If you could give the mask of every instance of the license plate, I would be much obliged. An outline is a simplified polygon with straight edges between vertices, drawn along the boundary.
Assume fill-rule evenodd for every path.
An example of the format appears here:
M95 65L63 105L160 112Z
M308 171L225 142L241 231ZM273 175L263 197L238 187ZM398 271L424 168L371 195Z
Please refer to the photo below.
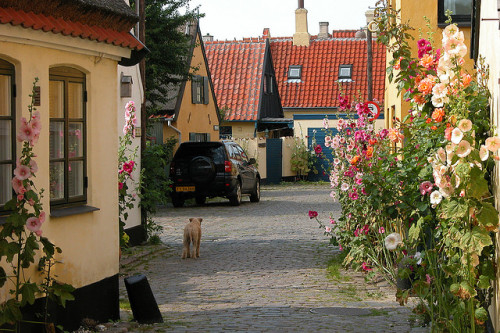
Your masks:
M195 190L195 186L177 186L176 188L176 192L194 192Z

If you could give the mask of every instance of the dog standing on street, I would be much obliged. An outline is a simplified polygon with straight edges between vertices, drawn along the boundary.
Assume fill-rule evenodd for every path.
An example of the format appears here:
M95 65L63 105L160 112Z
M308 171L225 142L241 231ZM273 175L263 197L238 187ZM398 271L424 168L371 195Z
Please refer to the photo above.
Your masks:
M189 258L189 257L193 258L197 258L199 257L201 237L201 226L202 218L190 218L189 220L190 222L186 225L184 229L183 242L183 246L182 259ZM190 244L192 241L193 247L192 253L190 250Z

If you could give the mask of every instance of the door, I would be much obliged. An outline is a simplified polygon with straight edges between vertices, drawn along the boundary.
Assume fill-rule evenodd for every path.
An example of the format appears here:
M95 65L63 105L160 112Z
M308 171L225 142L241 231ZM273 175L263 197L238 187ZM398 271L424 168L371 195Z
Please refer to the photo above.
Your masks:
M329 181L330 166L331 166L333 161L333 157L332 150L325 146L325 136L328 135L335 136L338 132L336 128L332 128L328 129L328 133L326 133L324 128L308 128L308 147L312 150L314 150L315 146L319 144L322 150L321 154L317 155L317 157L314 166L315 171L310 171L308 178L311 181L317 181L321 180L325 181Z
M267 169L266 167L267 175L267 183L273 184L280 183L282 178L282 139L266 139L266 153L267 157L266 159Z

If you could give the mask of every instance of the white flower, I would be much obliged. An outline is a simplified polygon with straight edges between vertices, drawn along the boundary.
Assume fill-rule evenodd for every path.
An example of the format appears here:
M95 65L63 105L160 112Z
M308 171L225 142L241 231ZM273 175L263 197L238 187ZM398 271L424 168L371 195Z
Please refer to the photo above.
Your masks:
M446 96L433 95L431 99L433 106L437 108L443 107L445 103L447 103L449 100L450 99Z
M399 244L402 244L402 242L400 234L396 233L390 233L385 239L385 247L389 250L395 250Z
M339 158L335 158L334 160L334 164L337 165L340 163L340 159Z
M471 147L468 141L464 140L462 140L458 145L456 148L456 155L462 158L463 158L469 155L471 151Z
M488 159L489 155L489 150L485 147L487 146L481 145L481 147L479 153L479 154L481 161L486 161Z
M446 163L446 152L442 147L438 149L437 154L438 157L440 161L444 163L445 161Z
M433 191L430 196L430 203L434 205L435 205L439 204L442 200L442 195L439 191L435 190L437 191Z
M416 262L418 266L419 265L420 265L422 261L421 252L416 252L414 256L414 258L418 261Z
M347 191L349 189L349 185L347 183L343 183L341 186L341 190L343 191Z
M463 132L457 127L458 128L454 128L452 132L452 136L451 141L455 144L459 144L463 137Z
M468 119L463 119L459 122L458 127L462 132L466 132L472 129L472 122Z

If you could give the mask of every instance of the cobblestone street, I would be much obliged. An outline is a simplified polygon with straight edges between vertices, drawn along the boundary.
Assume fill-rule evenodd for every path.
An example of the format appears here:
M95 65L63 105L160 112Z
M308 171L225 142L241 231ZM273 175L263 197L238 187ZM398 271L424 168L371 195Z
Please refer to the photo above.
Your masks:
M152 327L155 331L186 332L427 332L415 326L410 307L401 307L394 299L395 290L385 282L366 283L362 273L343 271L341 278L333 279L327 276L327 263L338 249L331 246L316 221L308 218L308 210L318 211L319 217L326 221L331 213L337 217L341 207L329 197L329 185L263 185L261 203L251 203L247 197L239 207L230 206L226 199L212 200L202 207L188 202L186 207L177 209L170 207L161 210L156 220L163 227L162 244L151 253L122 264L123 276L141 273L146 275L166 323ZM200 259L181 259L183 227L189 217L203 217ZM122 276L120 292L123 299L127 299Z

